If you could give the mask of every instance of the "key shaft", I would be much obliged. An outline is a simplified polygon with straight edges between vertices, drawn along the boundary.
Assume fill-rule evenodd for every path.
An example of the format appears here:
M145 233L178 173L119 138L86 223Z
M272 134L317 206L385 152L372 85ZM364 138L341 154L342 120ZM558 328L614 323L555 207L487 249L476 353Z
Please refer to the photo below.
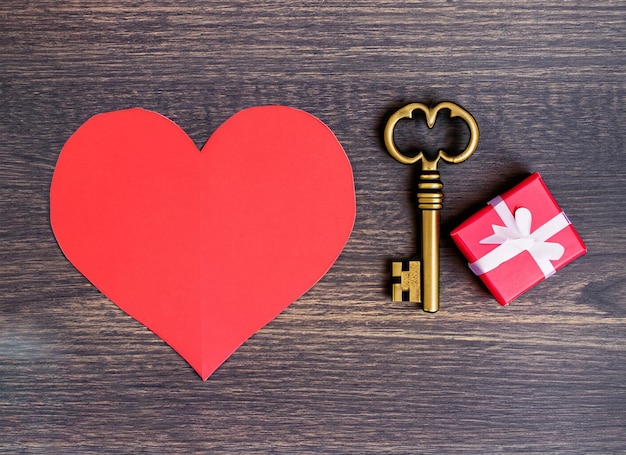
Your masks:
M421 211L421 228L422 272L423 277L422 286L422 301L424 311L433 313L439 310L439 249L440 227L440 212L443 200L443 186L438 171L423 170L418 187L417 197L418 207Z

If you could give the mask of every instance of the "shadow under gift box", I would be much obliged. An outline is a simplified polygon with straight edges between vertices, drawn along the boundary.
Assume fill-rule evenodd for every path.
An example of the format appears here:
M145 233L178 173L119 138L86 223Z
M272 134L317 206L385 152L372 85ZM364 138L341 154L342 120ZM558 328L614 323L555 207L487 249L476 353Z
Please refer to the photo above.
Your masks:
M569 263L586 253L586 248L582 240L549 191L539 173L534 173L515 187L490 201L488 206L480 210L451 232L452 238L469 262L470 269L478 275L501 305L506 305L537 284L550 276Z

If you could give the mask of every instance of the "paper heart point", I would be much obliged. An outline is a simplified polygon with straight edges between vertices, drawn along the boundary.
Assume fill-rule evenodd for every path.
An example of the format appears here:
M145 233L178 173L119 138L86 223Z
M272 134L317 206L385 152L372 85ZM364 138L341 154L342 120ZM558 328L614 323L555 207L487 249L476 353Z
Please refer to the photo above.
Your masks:
M53 176L50 193L50 215L53 232L65 256L97 288L124 311L150 329L172 347L205 379L251 336L312 287L334 263L350 236L356 212L352 169L344 150L328 127L308 113L281 105L249 108L234 115L215 131L201 151L175 123L156 113L137 108L95 115L79 128L63 147Z

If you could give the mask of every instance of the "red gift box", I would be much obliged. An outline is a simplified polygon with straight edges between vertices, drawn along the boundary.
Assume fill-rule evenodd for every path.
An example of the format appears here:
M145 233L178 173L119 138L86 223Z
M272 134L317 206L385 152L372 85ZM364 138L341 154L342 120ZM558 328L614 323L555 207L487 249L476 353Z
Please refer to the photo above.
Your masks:
M543 181L539 173L534 173L515 187L490 201L488 206L479 211L451 232L452 238L469 262L470 269L479 276L501 305L506 305L519 296L569 263L586 253L586 248L580 237L556 202Z

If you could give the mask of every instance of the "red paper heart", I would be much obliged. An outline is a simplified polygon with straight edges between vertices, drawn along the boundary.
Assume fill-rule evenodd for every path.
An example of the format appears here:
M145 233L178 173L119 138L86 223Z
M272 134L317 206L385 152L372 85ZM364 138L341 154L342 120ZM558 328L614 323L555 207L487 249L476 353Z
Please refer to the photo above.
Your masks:
M59 245L69 261L112 301L167 342L205 379L245 341L309 289L330 269L350 236L355 217L355 199L352 172L347 156L331 131L319 119L299 110L278 105L244 109L220 126L200 151L178 125L156 113L137 108L96 115L80 127L63 147L52 180L50 198L51 225Z

